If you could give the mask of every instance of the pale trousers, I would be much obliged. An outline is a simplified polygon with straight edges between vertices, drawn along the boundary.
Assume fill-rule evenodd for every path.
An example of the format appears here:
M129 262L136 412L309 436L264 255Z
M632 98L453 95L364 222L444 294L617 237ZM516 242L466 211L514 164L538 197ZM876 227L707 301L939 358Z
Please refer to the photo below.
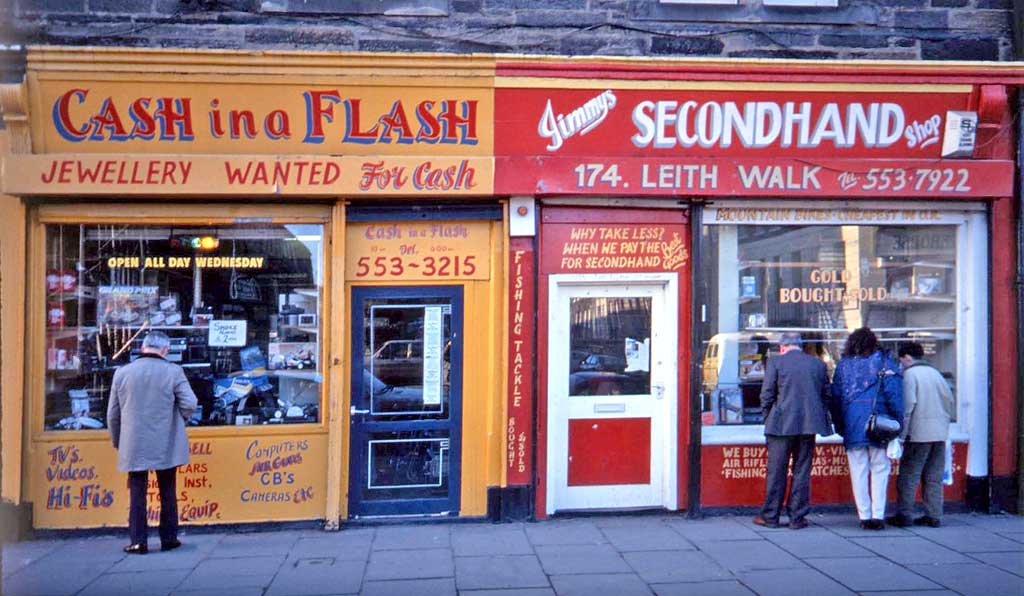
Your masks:
M864 520L873 519L880 520L884 519L887 495L887 488L891 467L891 463L884 448L877 448L872 446L847 449L847 454L853 491L859 519Z

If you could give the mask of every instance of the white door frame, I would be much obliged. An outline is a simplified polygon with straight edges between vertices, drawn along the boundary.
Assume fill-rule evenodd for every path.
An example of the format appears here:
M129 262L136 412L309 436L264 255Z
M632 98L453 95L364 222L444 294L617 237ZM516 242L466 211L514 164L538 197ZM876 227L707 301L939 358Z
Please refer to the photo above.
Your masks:
M551 374L564 368L557 363L553 368L552 363L557 358L562 361L565 355L554 346L568 345L569 338L556 337L558 327L554 318L568 316L558 310L561 298L560 287L611 286L635 286L656 287L663 291L663 328L659 328L665 345L674 346L664 358L662 378L657 380L664 384L664 399L653 402L661 407L651 413L652 436L655 425L662 424L663 445L651 445L651 457L655 459L655 450L661 448L661 478L660 505L668 510L677 510L678 364L678 274L674 272L659 273L583 274L557 274L549 276L548 311L548 328L547 436L546 444L547 466L546 513L551 515L560 509L558 499L567 482L568 418L568 404L563 402L569 391L562 389L556 390L556 383L566 383L567 375ZM616 489L623 491L628 500L630 492L638 493L637 488L624 485ZM592 508L610 508L596 501ZM614 486L603 486L593 490L607 490ZM573 487L577 491L587 490L582 487ZM656 380L652 374L652 391ZM653 366L654 356L652 348L651 360ZM649 488L638 492L647 494ZM578 509L592 507L572 507Z

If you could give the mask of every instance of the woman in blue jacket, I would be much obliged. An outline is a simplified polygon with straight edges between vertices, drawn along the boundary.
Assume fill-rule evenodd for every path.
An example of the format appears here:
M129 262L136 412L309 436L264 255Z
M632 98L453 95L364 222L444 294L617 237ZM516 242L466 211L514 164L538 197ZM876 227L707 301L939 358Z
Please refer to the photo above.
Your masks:
M836 430L843 437L849 464L853 491L861 527L865 529L878 530L884 529L884 518L891 463L886 454L886 445L872 441L867 435L866 426L874 405L874 412L888 415L902 422L904 413L900 368L890 356L880 349L877 336L869 329L865 327L854 331L846 341L843 355L834 373L831 389L832 398L831 411Z

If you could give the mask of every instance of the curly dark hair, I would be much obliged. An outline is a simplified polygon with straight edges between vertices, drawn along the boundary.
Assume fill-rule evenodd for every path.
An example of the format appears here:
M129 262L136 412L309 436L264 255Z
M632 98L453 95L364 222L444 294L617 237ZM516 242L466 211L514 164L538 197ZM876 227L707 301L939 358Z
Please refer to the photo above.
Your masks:
M879 344L877 336L867 327L863 327L852 332L846 341L844 348L843 356L848 357L860 356L863 357L869 356L879 349Z

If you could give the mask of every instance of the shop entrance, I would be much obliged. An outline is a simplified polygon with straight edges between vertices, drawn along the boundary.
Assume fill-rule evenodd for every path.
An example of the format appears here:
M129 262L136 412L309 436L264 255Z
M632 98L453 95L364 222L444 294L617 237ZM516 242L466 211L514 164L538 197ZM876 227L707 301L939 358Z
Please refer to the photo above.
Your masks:
M351 517L383 515L458 513L460 506L460 444L461 434L463 286L425 287L388 287L356 287L352 288L351 471L349 510Z
M547 511L660 507L676 509L676 442L678 291L677 273L646 273L640 274L551 275L549 279L548 430L548 482Z

